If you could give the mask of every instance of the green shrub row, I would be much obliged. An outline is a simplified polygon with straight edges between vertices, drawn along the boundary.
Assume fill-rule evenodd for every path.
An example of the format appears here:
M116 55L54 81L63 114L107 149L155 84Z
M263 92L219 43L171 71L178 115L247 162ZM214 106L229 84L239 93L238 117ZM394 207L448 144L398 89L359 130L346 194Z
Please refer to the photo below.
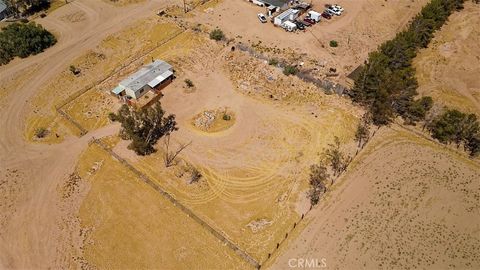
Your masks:
M394 117L401 116L411 122L422 120L431 106L431 100L423 100L417 103L414 98L417 94L416 90L418 85L412 65L412 59L416 56L418 49L426 47L433 37L433 33L441 27L447 20L450 14L457 10L462 9L464 0L431 0L412 21L407 29L397 34L395 38L382 44L377 51L372 52L355 82L351 93L353 100L366 106L370 110L373 122L378 125L385 125L391 122Z

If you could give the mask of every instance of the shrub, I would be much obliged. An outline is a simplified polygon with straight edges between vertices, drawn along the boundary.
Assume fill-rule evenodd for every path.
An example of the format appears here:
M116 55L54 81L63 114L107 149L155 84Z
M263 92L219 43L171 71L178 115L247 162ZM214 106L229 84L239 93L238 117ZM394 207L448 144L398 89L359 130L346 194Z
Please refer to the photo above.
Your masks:
M224 119L222 120L229 121L231 120L231 116L227 114L224 114L222 118Z
M35 129L35 137L39 138L43 138L47 136L48 134L48 130L42 127Z
M288 76L290 75L294 75L298 72L298 68L294 66L288 65L284 67L283 71L284 75Z
M108 114L108 116L109 120L113 122L117 121L117 115L115 113L111 112Z
M77 75L80 73L80 70L73 65L70 65L69 69L72 74Z
M338 47L338 42L334 40L331 40L329 43L330 47Z
M190 169L190 183L192 183L190 184L195 183L197 182L201 179L202 175L198 169L192 166Z
M212 39L218 41L222 40L226 37L225 36L222 30L221 30L217 28L217 29L212 30L210 33L210 39Z
M193 82L189 79L185 79L184 81L187 87L190 88L194 87L194 86Z
M276 58L271 58L270 60L269 58L268 64L273 66L277 66L279 62Z

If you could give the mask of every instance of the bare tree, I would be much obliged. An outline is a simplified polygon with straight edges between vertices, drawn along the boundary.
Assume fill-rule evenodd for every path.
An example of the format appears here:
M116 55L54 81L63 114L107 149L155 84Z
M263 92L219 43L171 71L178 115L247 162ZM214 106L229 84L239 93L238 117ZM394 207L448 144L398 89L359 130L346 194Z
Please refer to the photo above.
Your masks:
M193 142L191 141L186 144L180 144L178 148L174 151L171 151L169 150L170 146L170 134L166 136L165 135L164 141L165 149L164 162L166 167L169 167L173 165L173 163L178 155L187 147Z

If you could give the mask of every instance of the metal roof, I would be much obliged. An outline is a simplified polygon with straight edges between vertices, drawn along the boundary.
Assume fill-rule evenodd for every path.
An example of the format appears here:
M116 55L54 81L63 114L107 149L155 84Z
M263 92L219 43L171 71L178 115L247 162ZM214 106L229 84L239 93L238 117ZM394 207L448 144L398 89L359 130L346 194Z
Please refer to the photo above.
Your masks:
M115 87L112 91L114 94L118 95L125 90L125 87L118 85L120 86Z
M300 11L293 9L289 9L285 11L277 16L276 18L278 18L278 19L283 21L285 19L289 18L290 15L298 13Z
M0 13L6 10L7 8L7 7L6 3L2 0L0 0Z
M172 75L173 75L173 72L169 70L167 70L167 71L158 76L154 79L148 83L149 86L153 88L160 84L162 82L166 79Z
M261 2L262 2L269 5L278 7L282 7L286 5L288 2L288 0L261 0Z
M171 65L163 61L159 60L155 60L154 62L143 67L138 71L130 76L126 80L121 81L119 85L130 89L135 92L139 90L151 82L159 76L172 69Z

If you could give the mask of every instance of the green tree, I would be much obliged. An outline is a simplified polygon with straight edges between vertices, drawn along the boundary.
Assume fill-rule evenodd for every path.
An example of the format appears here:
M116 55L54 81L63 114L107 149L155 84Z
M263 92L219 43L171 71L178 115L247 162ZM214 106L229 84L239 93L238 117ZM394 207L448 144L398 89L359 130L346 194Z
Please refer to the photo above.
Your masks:
M355 135L355 141L359 142L358 143L358 147L363 147L363 146L366 142L368 139L370 135L369 128L369 124L368 120L366 120L362 119L358 124L357 129Z
M155 152L154 146L158 140L164 136L169 135L174 131L178 129L176 126L175 115L170 115L166 116L166 112L162 109L160 101L151 106L143 108L138 111L127 105L123 105L115 116L111 118L121 123L121 127L120 134L123 139L132 141L128 148L134 150L138 155L147 155Z
M334 176L337 176L346 169L348 160L347 158L341 150L340 142L339 138L335 136L334 142L333 144L329 144L329 148L326 149L325 154L327 157L327 161L329 162L332 169L334 173Z
M6 64L16 56L24 58L30 55L39 53L58 42L55 37L41 26L32 22L27 24L21 23L14 23L4 27L0 33L0 64Z

